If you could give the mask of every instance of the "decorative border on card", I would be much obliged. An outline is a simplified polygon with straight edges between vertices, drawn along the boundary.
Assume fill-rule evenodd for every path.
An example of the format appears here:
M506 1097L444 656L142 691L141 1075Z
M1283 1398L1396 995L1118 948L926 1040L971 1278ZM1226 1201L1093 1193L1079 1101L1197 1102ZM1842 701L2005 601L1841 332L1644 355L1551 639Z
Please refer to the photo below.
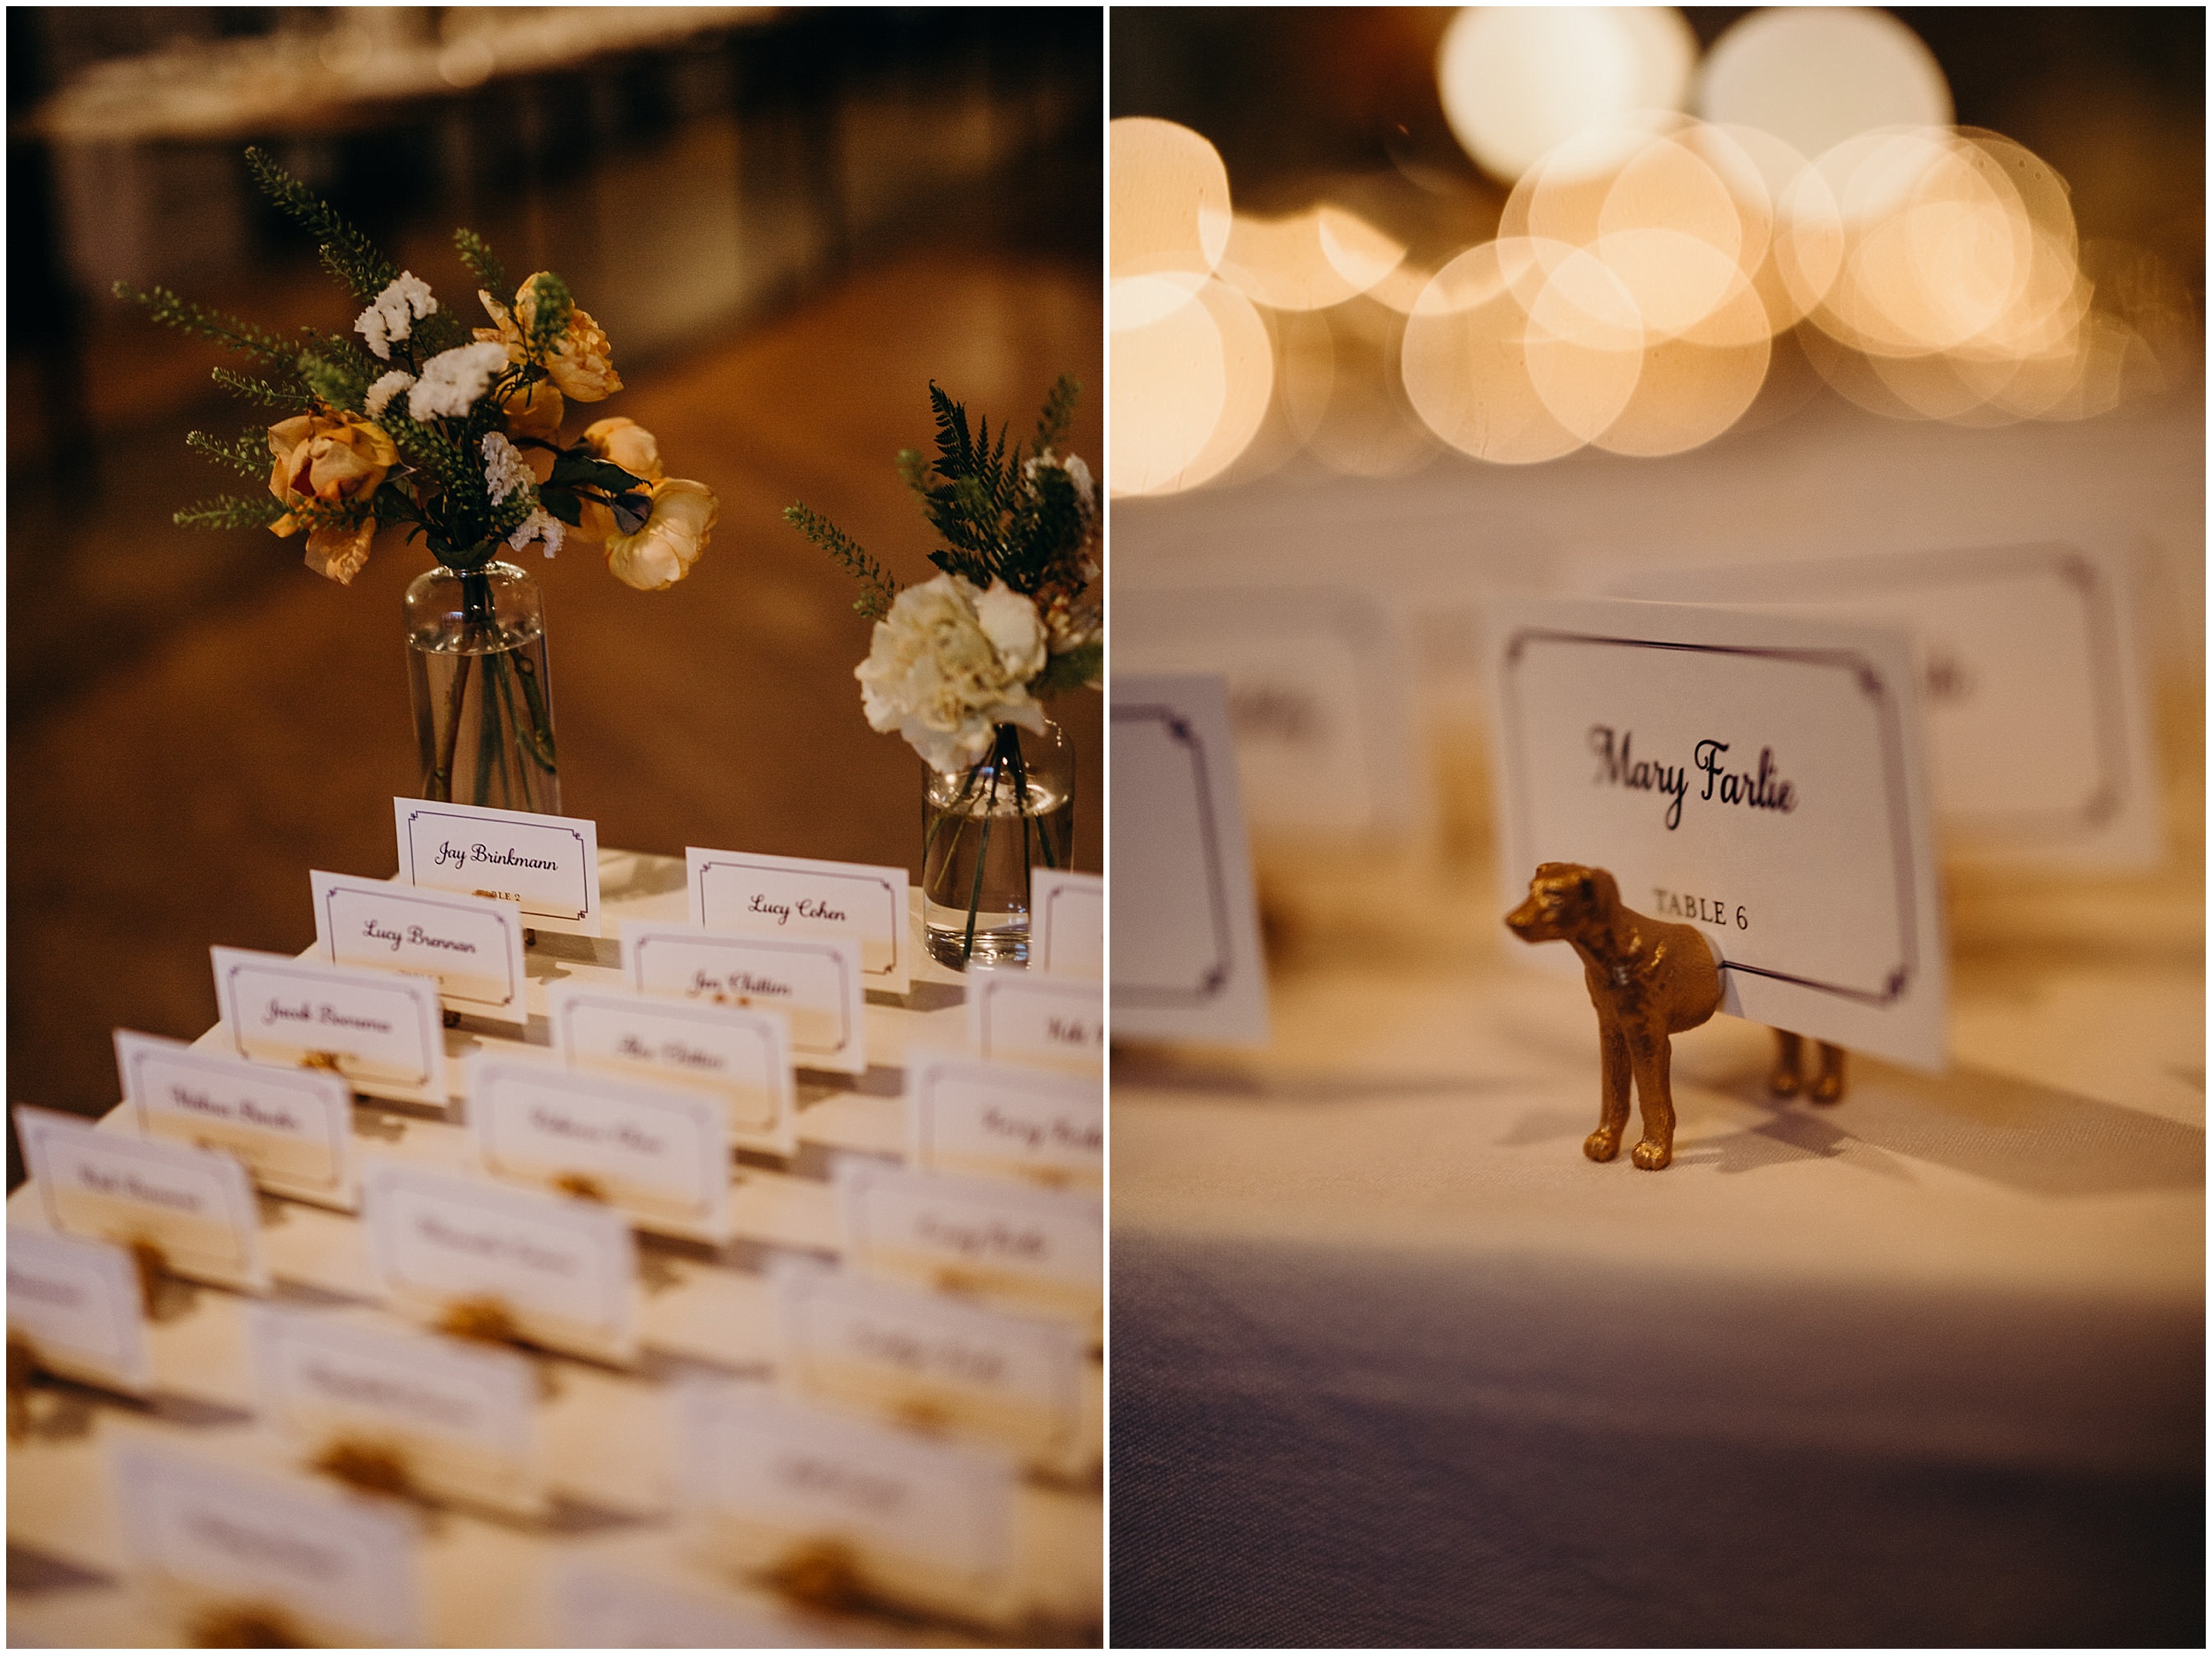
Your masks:
M330 979L317 974L286 973L282 966L273 961L267 964L248 961L234 961L226 969L226 977L234 980L227 983L228 1003L224 1021L230 1028L234 1049L240 1058L253 1061L227 1012L239 1004L234 978L240 973L250 971L276 975L289 975L327 985ZM422 1048L426 1057L433 1051L443 1052L443 1027L442 1019L425 1029ZM432 1074L427 1062L422 1074L411 1081L388 1080L383 1077L370 1077L367 1083L374 1085L398 1085L419 1088L427 1086ZM374 968L346 966L333 969L373 972ZM417 1001L418 1011L427 1011ZM294 1043L286 1042L274 1043L289 1045ZM419 980L431 981L426 976Z
M124 1376L151 1386L150 1359L144 1347L145 1322L134 1298L108 1294L103 1296L116 1347L123 1355L113 1359L94 1352L84 1353L98 1361L109 1373L121 1374L136 1343L140 1359L146 1371ZM56 1230L23 1232L65 1243L74 1243L88 1248L104 1248L119 1256L125 1256L118 1243ZM64 1355L81 1351L83 1347L64 1347ZM17 1243L14 1235L10 1235L11 1249ZM53 1221L50 1205L48 1211L50 1222Z
M883 876L863 873L833 873L810 869L804 877L862 883L883 890L893 913L893 961L881 971L872 973L863 966L862 974L864 981L871 977L895 978L902 952L899 928L911 922L903 887L895 888ZM703 859L695 889L697 897L690 922L706 929L706 875L719 868L748 868L760 866L733 855L720 860ZM788 874L789 870L769 869L772 872ZM854 940L864 940L855 932Z
M848 1051L858 1036L849 1018L849 986L845 975L845 960L833 944L839 939L772 938L730 933L701 931L691 936L646 937L634 945L641 955L643 948L654 942L724 941L749 947L756 946L829 953L837 968L839 980L838 1012L841 1036L834 1049L838 1053ZM809 1051L819 1051L821 1048L801 1048L795 1040L791 1047L795 1054ZM641 974L641 957L635 973L625 972L634 980ZM626 950L633 946L626 937L623 940ZM861 971L864 989L866 972ZM795 1058L795 1066L805 1066Z
M1171 741L1187 749L1193 769L1206 865L1206 881L1216 958L1194 989L1113 982L1112 997L1135 1005L1180 1007L1200 1006L1224 992L1232 978L1233 954L1223 871L1220 866L1208 759L1202 737L1171 706L1156 704L1123 704L1110 708L1112 723L1153 721L1163 727Z
M242 1059L207 1056L188 1046L168 1048L142 1048L131 1053L132 1084L129 1089L142 1136L153 1136L148 1127L148 1117L154 1112L145 1102L148 1088L136 1066L150 1058L190 1065L219 1074L231 1073L229 1066ZM327 1190L334 1196L342 1194L346 1186L343 1175L345 1137L351 1128L349 1119L326 1114L326 1120L332 1132L329 1148L334 1166L341 1169L326 1182ZM276 1066L256 1064L253 1067L273 1085L280 1086L288 1072ZM325 1188L326 1181L293 1178L288 1174L283 1182Z
M1539 627L1523 627L1512 632L1503 650L1503 688L1509 709L1505 723L1514 766L1525 777L1512 673L1531 641L1742 657L1844 671L1852 674L1856 687L1874 702L1882 743L1894 874L1897 881L1900 960L1878 989L1821 981L1769 968L1723 958L1719 969L1783 981L1878 1008L1901 997L1917 971L1917 918L1914 898L1910 826L1904 800L1905 768L1902 731L1895 697L1874 664L1855 650L1707 644L1578 633ZM1534 836L1524 814L1515 821L1524 847ZM1525 782L1514 790L1523 812L1531 790Z
M442 901L435 887L419 887L411 884L405 887L393 887L405 902L419 902L495 920L504 933L511 924L505 912L490 912L482 908L457 902ZM526 991L526 983L516 983L511 979L506 996L496 1003L471 996L453 995L446 997L463 1002L465 1005L511 1007ZM337 935L335 914L328 907L333 899L342 894L361 895L360 890L333 885L325 891L326 915L334 943ZM503 969L511 964L512 954L503 956Z
M578 842L580 878L583 882L583 891L578 909L572 914L565 909L533 910L525 904L525 912L579 922L590 915L589 875L587 856L588 849L582 833L577 829L544 823L533 823L528 825L535 831L568 834ZM428 809L410 809L405 821L410 827L418 817L441 817L480 822L483 819L466 812ZM418 884L414 870L411 834L403 833L402 843L406 848L409 865L405 876L410 884Z

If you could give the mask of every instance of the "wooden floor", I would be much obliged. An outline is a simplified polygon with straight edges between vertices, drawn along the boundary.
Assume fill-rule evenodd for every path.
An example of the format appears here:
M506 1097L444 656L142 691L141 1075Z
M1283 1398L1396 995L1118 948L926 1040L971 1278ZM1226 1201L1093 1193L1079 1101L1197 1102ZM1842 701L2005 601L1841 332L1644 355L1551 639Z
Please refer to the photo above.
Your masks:
M216 1020L208 946L298 951L313 941L309 870L386 875L396 867L390 798L414 790L415 769L399 618L401 594L428 558L388 533L350 589L309 574L294 543L171 528L167 512L220 481L175 466L172 445L137 466L131 452L103 454L100 503L57 520L52 496L17 483L10 504L9 1102L96 1112L117 1100L111 1028L194 1037ZM565 811L597 820L602 845L680 853L687 844L920 866L920 763L901 741L867 729L851 672L869 644L847 577L781 522L780 510L799 498L830 515L906 581L927 578L930 539L892 464L901 446L927 446L929 380L1021 430L1061 370L1085 382L1072 447L1097 465L1102 453L1102 307L1096 264L985 250L901 251L780 317L641 369L624 365L630 388L605 407L655 431L672 473L708 482L722 503L711 545L688 581L655 596L621 587L589 547L528 565L545 584ZM1081 691L1052 709L1079 751L1076 866L1100 869L1102 697ZM139 440L150 449L180 439L181 423Z

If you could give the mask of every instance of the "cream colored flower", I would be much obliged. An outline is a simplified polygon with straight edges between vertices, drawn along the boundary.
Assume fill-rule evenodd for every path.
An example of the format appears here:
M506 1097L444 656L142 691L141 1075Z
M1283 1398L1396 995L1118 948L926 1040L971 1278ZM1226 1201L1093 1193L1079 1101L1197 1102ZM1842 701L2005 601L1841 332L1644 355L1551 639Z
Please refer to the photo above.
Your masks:
M643 591L661 590L683 578L708 544L709 534L718 518L718 503L711 489L695 481L670 478L652 484L650 516L635 535L606 536L604 550L609 570L626 584Z
M554 384L567 396L582 403L597 402L624 386L611 362L610 340L586 310L572 308L568 327L543 362ZM480 289L479 298L496 325L495 328L472 330L477 341L501 343L511 363L528 360L528 341L536 316L535 284L541 271L525 281L518 290L512 310Z
M1041 670L1046 659L1046 634L1033 600L1008 588L1002 581L996 581L973 600L979 623L1011 676L1025 682Z
M864 711L872 729L900 734L934 769L950 772L979 759L990 749L995 724L1012 722L1041 733L1045 727L1043 711L1026 691L1027 673L1019 672L1002 656L979 612L978 598L988 597L964 580L948 573L899 593L887 616L874 626L870 655L854 672L863 689ZM1033 646L1007 604L994 599L995 619L1024 660ZM1029 609L1028 626L1037 627L1033 605L1008 592Z
M655 482L665 476L657 440L649 432L627 417L613 417L593 422L583 434L583 440L597 458L613 464L643 480Z
M378 427L349 412L300 414L269 427L268 439L273 458L271 491L288 510L272 527L280 536L288 536L301 526L297 515L303 506L340 504L368 499L400 458L391 438Z
M342 585L348 585L365 563L376 526L373 519L353 525L333 525L312 529L306 543L304 563L309 568Z

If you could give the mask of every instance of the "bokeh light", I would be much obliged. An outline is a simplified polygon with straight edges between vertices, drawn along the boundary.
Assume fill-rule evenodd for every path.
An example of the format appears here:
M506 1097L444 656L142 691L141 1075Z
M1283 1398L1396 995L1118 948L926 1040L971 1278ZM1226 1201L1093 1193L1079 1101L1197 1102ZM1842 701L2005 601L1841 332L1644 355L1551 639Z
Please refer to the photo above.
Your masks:
M1698 74L1697 112L1715 123L1744 125L1772 133L1805 156L1816 156L1860 134L1882 127L1948 126L1954 112L1947 81L1932 53L1908 26L1886 13L1869 9L1808 7L1762 9L1736 22L1716 41Z
M1215 147L1202 135L1176 123L1148 118L1123 118L1109 124L1110 273L1117 278L1166 275L1188 291L1219 264L1231 236L1232 213L1227 172Z

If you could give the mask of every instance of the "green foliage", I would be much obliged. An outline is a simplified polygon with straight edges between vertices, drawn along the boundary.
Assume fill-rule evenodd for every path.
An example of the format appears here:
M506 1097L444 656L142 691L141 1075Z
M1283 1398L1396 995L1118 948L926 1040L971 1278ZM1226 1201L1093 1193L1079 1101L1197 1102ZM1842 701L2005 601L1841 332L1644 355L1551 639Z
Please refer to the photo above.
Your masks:
M1056 379L1039 419L1033 449L1038 453L1056 450L1067 436L1080 389L1079 382L1071 374L1063 373Z
M152 320L190 335L209 340L272 366L289 371L294 367L297 345L242 319L195 304L161 286L143 290L119 281L111 289L117 297L145 306Z
M248 427L235 442L227 443L201 431L190 431L186 439L188 447L250 478L266 479L272 468L272 453L265 428Z
M786 509L783 516L810 542L827 553L864 585L862 593L853 607L866 619L879 619L887 614L899 589L897 583L855 541L801 503Z
M1103 640L1088 643L1048 658L1045 667L1030 684L1032 695L1041 701L1081 688L1097 679L1103 666Z
M534 303L529 347L530 358L536 362L551 354L568 330L574 309L572 294L564 280L553 272L543 272L534 277L529 286Z
M307 396L297 384L288 386L253 377L218 366L211 372L213 383L246 400L303 412Z
M247 165L261 190L282 212L303 226L316 240L325 266L361 301L372 300L401 274L400 271L383 257L370 240L257 147L245 150Z
M173 520L180 526L219 528L267 527L286 513L284 505L273 496L265 493L257 496L219 496L177 512Z
M326 405L358 413L365 411L366 389L371 381L365 365L354 352L310 349L302 352L297 364L301 381Z
M1057 464L1038 464L1066 434L1080 385L1064 373L1056 382L1038 421L1036 446L1026 455L1018 445L1010 451L1003 426L994 443L987 420L979 420L972 437L964 408L933 382L929 390L937 426L937 457L927 464L910 450L899 455L900 473L923 503L925 513L948 544L930 556L935 566L983 587L1000 580L1012 589L1033 597L1051 587L1073 590L1083 583L1077 569L1087 535L1087 517L1072 481Z
M456 229L454 238L456 248L465 265L477 279L480 286L503 303L510 302L511 289L503 266L483 238L472 230L464 227Z

